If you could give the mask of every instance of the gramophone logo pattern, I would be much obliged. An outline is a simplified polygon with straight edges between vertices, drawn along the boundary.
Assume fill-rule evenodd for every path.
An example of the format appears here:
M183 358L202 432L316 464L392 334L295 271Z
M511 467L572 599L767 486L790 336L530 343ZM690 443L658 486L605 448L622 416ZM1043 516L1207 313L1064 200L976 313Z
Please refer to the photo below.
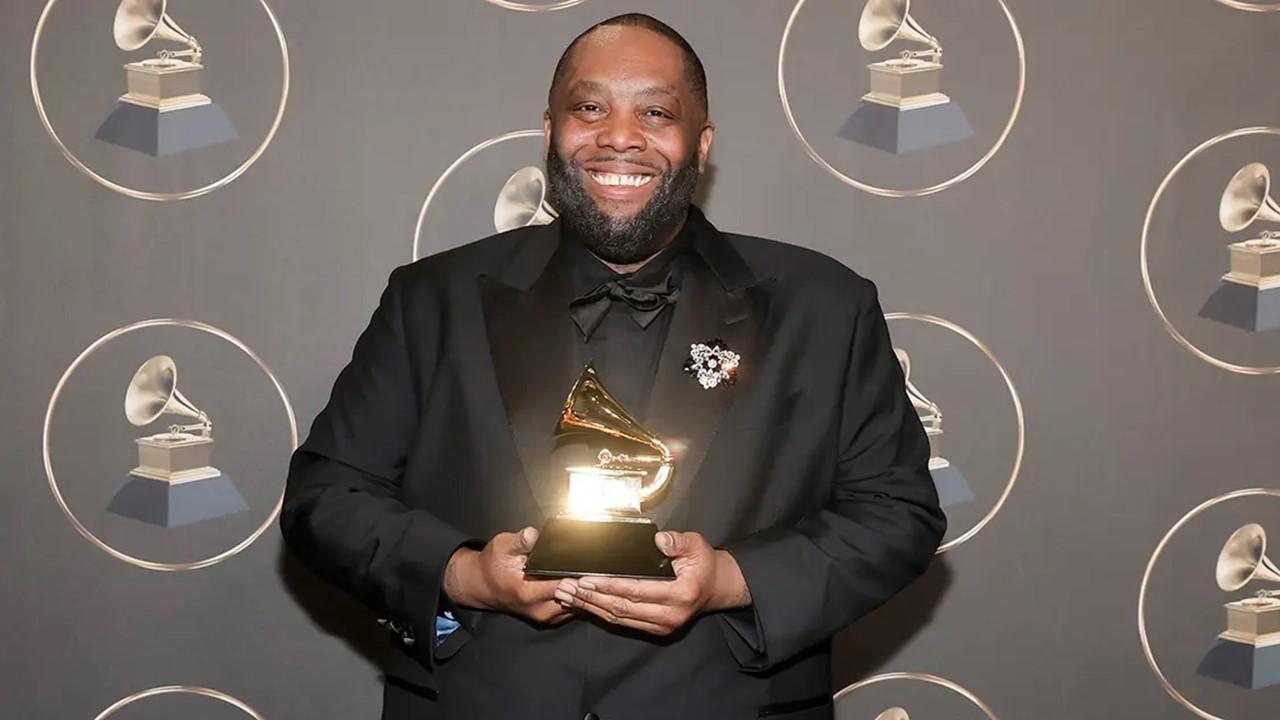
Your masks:
M1226 602L1226 628L1197 668L1200 674L1251 689L1256 689L1280 684L1280 590L1262 588L1253 596ZM1242 590L1254 580L1280 584L1280 570L1266 554L1267 535L1261 525L1250 523L1239 528L1229 537L1219 556L1216 569L1217 585L1225 592L1234 593Z
M907 394L925 430L929 442L930 450L929 470L935 484L941 506L946 507L959 505L972 501L974 497L971 488L959 469L948 460L941 455L942 425L942 415L938 405L926 397L910 380L911 361L907 352L899 347L894 350L903 372Z
M910 13L910 0L868 0L861 15L858 31L861 46L872 53L884 50L899 39L929 46L924 50L902 50L899 57L868 64L870 89L838 134L842 138L898 155L960 141L973 136L973 130L963 110L941 91L942 47L937 38L926 32Z
M557 211L548 203L546 178L542 170L535 166L527 166L519 170L510 177L500 191L494 210L494 227L497 232L503 232L521 227L550 224L558 215Z
M136 438L138 465L129 474L127 482L115 495L108 508L108 512L167 528L173 528L246 510L247 506L230 477L212 465L214 442L212 421L177 389L177 367L170 356L158 355L149 359L137 370L126 391L125 414L131 424L143 428L167 414L198 419L194 424L169 426L168 431Z
M1266 331L1280 327L1280 234L1273 231L1262 231L1257 237L1228 244L1230 268L1200 312L1202 317L1254 332ZM1242 167L1230 180L1221 198L1219 209L1219 221L1224 230L1234 233L1242 232L1258 221L1280 223L1280 207L1270 195L1270 172L1264 164L1255 162Z
M97 139L154 156L166 156L233 140L238 136L225 112L200 90L203 52L196 38L181 28L167 12L167 0L121 0L115 15L113 33L117 47L127 52L139 50L156 39L185 45L183 50L160 50L157 57L124 64L127 92L118 99L114 107L95 135Z

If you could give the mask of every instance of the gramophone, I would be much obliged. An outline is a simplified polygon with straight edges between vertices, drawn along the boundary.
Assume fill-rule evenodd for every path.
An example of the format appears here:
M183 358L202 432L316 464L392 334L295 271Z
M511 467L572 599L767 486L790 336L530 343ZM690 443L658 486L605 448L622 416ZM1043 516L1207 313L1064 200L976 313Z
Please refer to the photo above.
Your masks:
M973 493L962 473L949 461L941 455L942 425L942 416L939 406L924 395L910 380L911 366L910 356L904 349L895 347L894 352L902 369L907 395L926 433L930 448L930 456L928 467L938 492L940 504L945 507L961 504L973 500Z
M1254 689L1280 683L1280 590L1261 589L1252 596L1225 603L1228 629L1218 635L1219 640L1201 664L1199 671L1203 674ZM1221 550L1216 565L1216 579L1218 587L1225 592L1238 592L1254 581L1280 583L1280 570L1266 554L1267 536L1262 525L1251 523L1242 526L1232 533Z
M177 389L177 369L174 360L166 355L156 355L147 360L135 373L126 390L124 415L136 427L146 426L166 415L175 415L198 420L186 425L172 424L163 432L136 438L138 464L129 474L129 481L116 495L108 509L113 513L168 527L175 526L243 510L247 507L227 476L211 464L213 447L212 423L207 414L192 403Z
M138 51L156 39L186 46L180 50L161 49L155 57L124 64L127 92L119 98L111 113L99 128L95 138L155 156L172 154L236 139L236 134L224 112L206 95L201 92L202 48L194 36L182 29L166 11L168 0L121 0L115 15L113 33L116 45L126 52Z
M972 136L972 129L963 111L941 90L942 46L936 37L928 33L910 13L910 0L868 0L861 15L858 30L860 44L866 51L879 52L899 40L925 45L927 49L903 49L896 58L869 63L869 88L858 108L840 132L841 137L897 154L958 141Z
M546 179L541 169L534 166L528 166L520 169L507 180L500 192L494 208L494 227L498 233L525 226L549 224L559 215L548 202L546 195L547 186Z
M571 388L553 432L554 441L582 441L596 451L595 464L568 467L568 497L564 510L544 524L524 571L534 576L570 576L593 575L664 579L675 578L669 559L655 546L656 525L642 513L643 506L658 499L671 481L676 463L667 445L641 425L605 388L592 365L588 365Z
M909 715L906 710L900 707L893 707L883 711L877 716L875 720L910 720Z
M1229 244L1230 269L1201 312L1201 316L1255 332L1280 327L1280 234L1267 230L1254 238ZM1280 223L1280 206L1270 195L1270 175L1267 167L1261 163L1255 162L1244 166L1231 178L1220 200L1219 221L1223 229L1233 233L1244 231L1258 221Z

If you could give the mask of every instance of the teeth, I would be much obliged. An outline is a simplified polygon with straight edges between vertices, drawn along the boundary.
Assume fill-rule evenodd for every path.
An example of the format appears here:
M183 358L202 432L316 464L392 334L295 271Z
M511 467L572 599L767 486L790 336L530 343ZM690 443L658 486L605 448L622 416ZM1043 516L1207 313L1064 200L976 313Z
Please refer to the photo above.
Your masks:
M592 172L591 175L596 182L605 186L624 186L640 187L646 185L652 180L652 176L646 175L628 175L609 173L596 173Z

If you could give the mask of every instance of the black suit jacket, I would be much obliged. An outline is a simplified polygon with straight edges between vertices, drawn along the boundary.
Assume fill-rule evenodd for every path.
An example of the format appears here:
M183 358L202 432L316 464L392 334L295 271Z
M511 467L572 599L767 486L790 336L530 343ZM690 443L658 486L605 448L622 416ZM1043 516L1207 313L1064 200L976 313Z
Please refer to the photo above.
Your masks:
M830 636L880 604L920 574L930 562L946 526L927 467L928 442L908 399L873 284L822 254L773 241L718 232L695 207L690 213L693 257L661 356L644 424L676 449L675 484L649 515L665 528L699 532L736 557L755 601L751 609L700 616L672 637L658 639L584 619L545 629L497 612L458 611L463 625L438 648L432 640L446 562L456 549L527 525L540 526L553 510L546 494L552 427L574 377L569 279L559 258L560 223L499 234L396 269L332 394L291 464L280 524L289 547L320 575L359 598L398 630L387 663L383 720L577 719L589 711L606 720L775 718L806 720L831 717ZM705 390L681 369L692 343L719 338L742 356L737 383Z

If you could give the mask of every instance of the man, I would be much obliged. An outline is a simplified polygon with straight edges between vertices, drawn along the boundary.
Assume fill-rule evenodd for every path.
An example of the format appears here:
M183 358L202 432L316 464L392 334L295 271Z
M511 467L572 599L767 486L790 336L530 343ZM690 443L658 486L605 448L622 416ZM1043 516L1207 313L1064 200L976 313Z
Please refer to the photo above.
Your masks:
M690 201L714 137L702 65L683 37L650 16L630 14L603 21L574 40L556 68L545 116L547 178L558 221L507 232L397 268L323 411L292 461L281 524L287 543L305 563L373 608L392 631L383 720L482 719L726 720L765 717L799 720L831 717L830 636L886 600L927 567L946 527L927 468L928 443L909 402L873 285L824 255L772 241L720 233ZM654 541L675 567L675 581L605 578L543 579L522 572L541 525L565 496L566 474L552 462L552 429L570 386L589 360L614 396L656 434L678 449L673 486L647 513L663 528ZM695 343L716 344L741 356L735 382L704 382L683 369Z

